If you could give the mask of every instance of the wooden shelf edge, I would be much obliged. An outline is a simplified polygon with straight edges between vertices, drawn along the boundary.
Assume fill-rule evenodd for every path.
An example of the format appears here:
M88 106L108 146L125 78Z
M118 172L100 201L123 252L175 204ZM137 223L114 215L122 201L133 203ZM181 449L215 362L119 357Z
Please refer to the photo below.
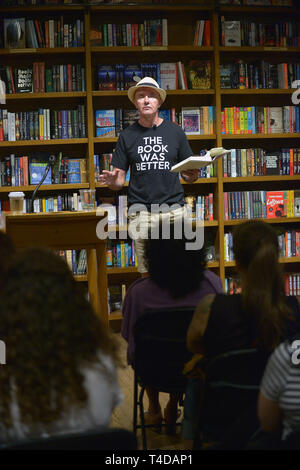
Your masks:
M75 184L60 184L46 185L42 185L39 190L39 192L44 191L55 191L60 190L65 191L73 189L85 189L89 188L89 183L79 183ZM3 193L13 191L17 191L28 192L33 191L36 187L36 185L30 185L28 186L20 186L0 187L0 192Z
M5 141L1 141L0 143L0 147L4 147L35 146L63 145L76 144L87 144L89 139L85 138L75 138L73 139L60 139L38 140L31 140Z
M236 95L234 94L241 95L248 94L252 95L261 94L271 95L282 94L290 94L294 93L297 89L290 88L288 89L271 89L259 88L253 89L251 88L237 89L221 88L220 91L221 95Z
M85 47L77 47L65 48L61 47L59 48L36 48L4 49L0 49L0 55L7 55L30 54L37 54L35 53L42 54L74 54L85 53Z
M260 218L244 219L224 220L224 226L226 226L237 225L248 221L257 220L261 220L267 223L272 223L270 224L277 223L283 224L290 223L299 223L300 221L300 217L287 218L283 217L284 218Z
M86 97L87 93L85 92L52 92L38 93L34 93L28 92L30 93L20 93L10 94L6 95L6 100L13 100L34 99L48 99L59 98L63 99L81 97Z
M246 183L256 182L277 181L299 181L300 177L300 175L267 175L263 176L257 176L235 177L223 177L223 184L230 183L237 183L241 182Z
M230 139L234 140L255 139L277 139L288 138L286 139L295 138L300 138L300 133L273 133L265 134L258 133L254 134L222 134L221 137L223 139L230 140Z
M300 257L288 257L290 258L285 257L283 258L279 258L279 263L283 264L288 263L300 263ZM224 264L225 268L236 267L236 262L234 261L225 261Z

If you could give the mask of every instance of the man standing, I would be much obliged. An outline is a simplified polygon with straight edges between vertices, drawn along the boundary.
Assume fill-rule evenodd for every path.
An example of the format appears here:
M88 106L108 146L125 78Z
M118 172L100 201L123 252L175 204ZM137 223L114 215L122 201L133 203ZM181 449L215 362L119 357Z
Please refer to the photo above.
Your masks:
M140 237L135 239L135 246L139 272L147 274L147 268L144 264L144 239L147 238L148 228L158 222L160 218L168 217L173 221L184 216L184 192L179 180L179 175L170 171L172 166L193 154L183 129L176 124L160 118L158 112L159 108L166 98L166 91L160 88L157 82L152 77L145 77L128 90L128 96L139 112L139 120L120 133L112 161L113 171L103 170L100 180L103 184L107 184L111 190L119 190L123 187L126 177L126 172L130 167L130 181L128 190L129 224L129 233L139 228ZM198 177L198 170L189 170L181 173L182 178L189 183L195 182Z

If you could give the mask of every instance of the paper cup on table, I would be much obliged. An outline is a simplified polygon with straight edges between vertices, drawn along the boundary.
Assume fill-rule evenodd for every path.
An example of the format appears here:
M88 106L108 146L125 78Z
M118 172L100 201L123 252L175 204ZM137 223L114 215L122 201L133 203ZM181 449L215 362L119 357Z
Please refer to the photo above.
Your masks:
M10 202L10 209L13 215L14 214L21 214L23 213L24 201L25 194L22 192L10 192L8 196L9 196Z
M80 190L80 197L82 209L84 211L91 211L95 210L95 195L96 191L91 189L84 189Z

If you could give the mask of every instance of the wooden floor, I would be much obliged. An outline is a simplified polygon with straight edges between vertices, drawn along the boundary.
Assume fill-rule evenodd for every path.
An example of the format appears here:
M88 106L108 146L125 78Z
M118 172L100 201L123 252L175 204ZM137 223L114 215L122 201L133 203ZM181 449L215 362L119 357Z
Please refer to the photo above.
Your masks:
M111 427L119 427L131 430L133 429L133 372L132 368L127 365L126 356L127 343L125 341L121 336L119 332L115 333L114 334L119 342L121 355L125 368L119 368L119 383L122 389L124 397L122 405L116 408L113 414L111 422ZM184 450L184 445L180 433L181 428L179 425L177 433L175 436L169 436L162 430L161 434L147 429L147 442L149 450L155 449L168 450L173 449ZM161 406L163 410L168 400L168 395L161 392L160 397ZM142 450L141 434L140 430L138 430L138 448ZM145 396L145 411L148 407L147 399ZM181 414L183 413L183 409L181 407Z

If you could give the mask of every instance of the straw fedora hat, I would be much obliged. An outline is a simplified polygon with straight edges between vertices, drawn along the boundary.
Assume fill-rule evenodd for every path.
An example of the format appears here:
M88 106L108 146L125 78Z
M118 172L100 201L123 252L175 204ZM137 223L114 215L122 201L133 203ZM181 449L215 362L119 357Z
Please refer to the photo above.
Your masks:
M159 87L158 83L152 78L150 77L145 77L138 81L136 85L129 88L128 91L128 96L131 102L134 103L134 99L135 93L140 87L148 87L156 90L159 95L161 99L162 104L163 103L166 97L166 91Z

